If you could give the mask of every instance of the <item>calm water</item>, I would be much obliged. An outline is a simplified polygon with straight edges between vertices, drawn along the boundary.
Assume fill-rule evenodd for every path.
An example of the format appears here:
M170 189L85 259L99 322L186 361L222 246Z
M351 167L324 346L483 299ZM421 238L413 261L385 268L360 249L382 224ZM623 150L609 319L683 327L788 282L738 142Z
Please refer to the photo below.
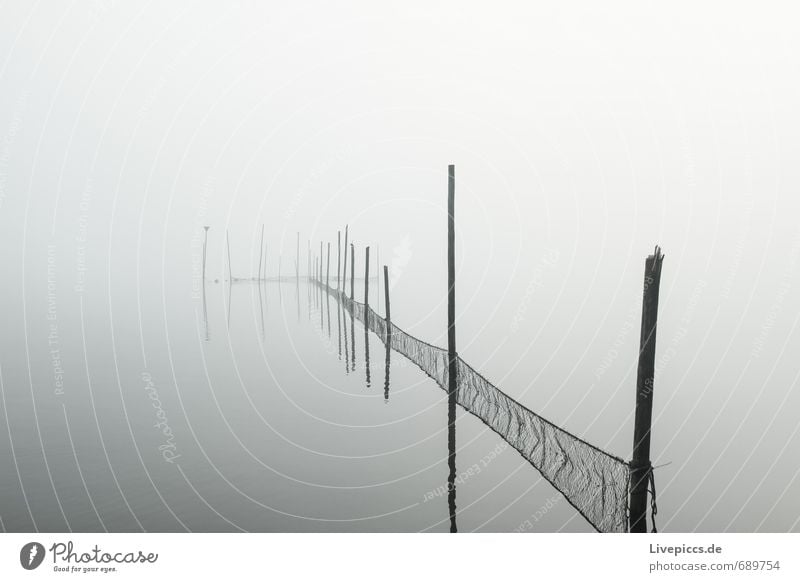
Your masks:
M50 350L43 350L41 335L30 352L32 384L25 381L26 365L3 370L3 415L2 464L2 520L6 530L213 531L449 531L448 486L447 394L397 352L388 356L381 340L305 282L234 283L208 283L204 312L202 300L180 301L165 295L166 313L135 300L124 306L74 293L76 310L53 299L49 316ZM587 531L592 530L525 460L479 421L459 409L456 427L457 519L459 531ZM24 362L25 342L17 345Z

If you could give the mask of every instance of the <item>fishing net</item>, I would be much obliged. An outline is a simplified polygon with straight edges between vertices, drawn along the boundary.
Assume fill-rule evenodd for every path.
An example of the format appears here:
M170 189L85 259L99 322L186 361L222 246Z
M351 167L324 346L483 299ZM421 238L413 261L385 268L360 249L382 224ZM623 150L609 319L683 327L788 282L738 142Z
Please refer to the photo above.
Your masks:
M594 528L601 532L625 532L628 528L628 510L627 503L630 480L630 465L618 457L609 454L546 420L507 395L458 357L457 364L457 404L478 418L505 440L541 473ZM389 323L368 306L345 298L343 304L360 321L386 344L413 362L442 388L448 391L448 351L413 337L394 324Z

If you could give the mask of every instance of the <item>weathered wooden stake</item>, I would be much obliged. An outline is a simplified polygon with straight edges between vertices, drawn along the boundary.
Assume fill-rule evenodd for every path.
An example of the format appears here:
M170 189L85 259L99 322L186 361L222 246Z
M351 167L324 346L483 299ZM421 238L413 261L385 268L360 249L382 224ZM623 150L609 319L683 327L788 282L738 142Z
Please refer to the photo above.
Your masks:
M390 301L389 294L388 271L388 266L384 265L383 269L384 279L384 285L385 307L385 318L387 325L391 322ZM387 334L390 333L387 326Z
M365 319L368 319L369 293L369 254L370 248L368 245L365 250L365 278L364 295L365 315Z
M330 279L330 242L328 242L327 245L327 256L326 279L326 289L330 289L329 281Z
M660 247L656 246L654 254L647 257L645 264L640 343L637 377L633 451L631 466L631 475L629 511L631 532L642 533L647 532L647 511L648 489L652 474L650 450L654 377L658 303L661 269L663 258Z
M351 250L351 278L350 282L351 286L351 296L350 298L352 302L354 299L354 246L352 242L350 246Z
M348 238L348 231L349 227L347 224L345 229L344 252L343 271L342 276L343 278L342 283L342 293L346 294L346 276L347 272Z
M233 279L232 274L231 257L229 239L229 234L227 230L226 231L226 239L228 259L229 273L229 282L231 282L232 284Z
M207 236L210 226L204 226L204 233L203 254L202 277L204 284L206 279L206 266L207 244Z
M455 165L449 165L448 170L448 464L449 468L448 485L448 503L450 518L450 533L457 533L456 512L456 432L455 428L457 393L457 360L455 322L455 222L454 218L455 206Z
M263 256L263 249L264 241L263 243L264 235L264 226L262 223L261 237L260 248L259 262L258 277L257 279L260 283L261 279L261 272Z
M341 231L337 231L337 293L340 289L341 265Z

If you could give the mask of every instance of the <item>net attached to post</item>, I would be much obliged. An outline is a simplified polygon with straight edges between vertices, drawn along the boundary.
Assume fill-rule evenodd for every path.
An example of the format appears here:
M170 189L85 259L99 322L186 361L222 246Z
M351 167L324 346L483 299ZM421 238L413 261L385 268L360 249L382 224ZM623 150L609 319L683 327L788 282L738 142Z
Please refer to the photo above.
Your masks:
M506 441L540 472L595 529L601 532L626 532L628 528L628 498L630 478L629 464L553 424L507 395L458 357L457 401L460 406L478 418ZM427 343L407 333L392 323L388 322L368 306L348 299L343 299L344 306L393 350L403 355L416 365L446 391L448 387L448 350Z

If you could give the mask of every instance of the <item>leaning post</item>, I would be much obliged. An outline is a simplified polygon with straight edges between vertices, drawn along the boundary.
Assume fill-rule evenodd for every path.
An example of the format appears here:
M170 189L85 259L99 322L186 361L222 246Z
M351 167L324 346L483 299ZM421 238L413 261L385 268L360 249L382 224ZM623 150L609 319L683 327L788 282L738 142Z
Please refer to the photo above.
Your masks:
M645 262L639 359L637 373L633 452L630 470L629 532L644 534L647 530L647 511L648 487L652 478L652 467L650 457L650 451L657 323L658 302L661 270L663 258L660 247L656 246L653 255L648 256Z

